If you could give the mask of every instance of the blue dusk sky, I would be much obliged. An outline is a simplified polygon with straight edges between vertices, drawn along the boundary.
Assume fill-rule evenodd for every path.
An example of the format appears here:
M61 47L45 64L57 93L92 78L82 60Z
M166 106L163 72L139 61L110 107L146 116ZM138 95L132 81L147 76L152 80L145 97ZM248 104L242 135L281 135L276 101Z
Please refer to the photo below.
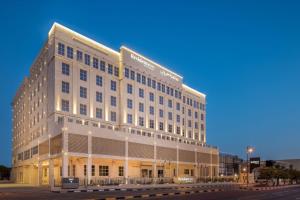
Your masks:
M159 0L137 1L91 1L10 1L1 1L0 14L1 21L0 44L1 71L0 88L1 95L0 112L0 139L0 164L10 165L12 124L11 102L24 77L29 74L29 69L46 39L49 30L55 21L116 50L123 44L183 76L185 83L207 95L207 143L218 146L222 152L245 156L246 145L252 145L256 148L255 155L268 159L300 158L300 1L255 1L251 0L239 1L165 1Z

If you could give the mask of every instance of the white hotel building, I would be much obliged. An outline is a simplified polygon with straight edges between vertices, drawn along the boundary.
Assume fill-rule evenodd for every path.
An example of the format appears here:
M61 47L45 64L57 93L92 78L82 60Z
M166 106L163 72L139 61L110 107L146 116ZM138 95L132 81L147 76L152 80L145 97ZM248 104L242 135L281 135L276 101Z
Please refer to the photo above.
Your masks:
M29 183L39 185L52 183L52 176L57 183L63 177L78 177L82 180L93 182L109 178L123 180L127 183L142 177L154 178L161 177L177 177L212 178L218 176L219 150L206 144L206 99L205 95L185 85L181 76L156 63L125 46L121 47L119 52L105 46L59 24L54 23L49 33L48 38L30 69L30 75L26 77L16 94L13 101L13 135L12 176L15 181L21 183Z

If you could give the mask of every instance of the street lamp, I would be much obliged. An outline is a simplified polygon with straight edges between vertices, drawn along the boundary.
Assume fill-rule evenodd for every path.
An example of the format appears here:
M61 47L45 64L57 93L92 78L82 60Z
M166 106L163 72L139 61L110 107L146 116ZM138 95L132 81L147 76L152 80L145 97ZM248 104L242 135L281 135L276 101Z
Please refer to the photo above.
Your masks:
M247 188L249 184L249 157L252 152L253 154L254 148L253 147L247 146L246 150L247 158Z

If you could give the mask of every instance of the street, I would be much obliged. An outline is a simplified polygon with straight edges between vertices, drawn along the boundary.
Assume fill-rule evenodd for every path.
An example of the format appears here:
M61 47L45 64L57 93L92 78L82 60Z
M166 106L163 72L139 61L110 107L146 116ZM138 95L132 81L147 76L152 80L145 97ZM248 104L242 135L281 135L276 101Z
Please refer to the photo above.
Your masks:
M126 199L130 198L139 199L169 199L169 200L173 199L206 200L213 200L217 199L228 200L266 200L270 199L287 200L300 200L300 186L296 186L263 191L249 191L241 190L237 187L223 187L217 186L211 189L189 188L159 189L154 189L138 191L116 191L98 192L60 193L54 193L49 191L49 188L45 187L33 188L35 187L7 188L0 188L0 200L15 200L20 199L24 200L35 199L62 199L66 200L81 199L89 200L114 199Z

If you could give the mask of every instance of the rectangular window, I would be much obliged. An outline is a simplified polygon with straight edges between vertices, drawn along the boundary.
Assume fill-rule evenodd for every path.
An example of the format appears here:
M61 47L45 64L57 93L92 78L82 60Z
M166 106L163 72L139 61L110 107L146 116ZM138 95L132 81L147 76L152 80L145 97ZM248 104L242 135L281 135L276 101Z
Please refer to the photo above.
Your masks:
M191 120L188 120L188 127L192 128L190 127L192 127L191 122Z
M127 122L128 124L132 124L132 114L127 114Z
M95 165L92 165L91 168L91 172L92 176L95 176Z
M101 119L102 117L102 109L98 108L96 108L96 118L97 118Z
M196 121L194 125L195 129L198 129L198 123Z
M166 85L162 84L162 92L165 93L165 86Z
M171 120L172 120L172 113L170 112L168 112L168 119Z
M188 109L188 116L191 117L191 109Z
M177 115L176 118L177 123L180 123L180 115Z
M159 96L159 104L162 105L164 104L164 101L163 96Z
M149 123L149 127L153 129L154 129L154 120L151 120L150 118Z
M90 65L90 55L86 54L84 56L85 60L85 63L86 65Z
M161 91L161 83L158 82L157 85L157 90L160 91Z
M96 75L96 85L101 86L102 86L103 83L102 78L101 76Z
M159 115L162 119L163 117L163 110L161 109L159 109Z
M180 103L176 103L176 110L180 111Z
M144 118L143 117L139 117L139 126L144 126Z
M139 89L139 97L144 98L144 90L140 88Z
M149 110L150 115L154 115L154 108L155 107L151 106L150 105Z
M159 125L159 130L163 131L164 130L164 126L163 122L160 122Z
M97 91L96 94L96 101L100 103L102 103L102 93Z
M87 71L85 70L80 69L80 80L85 81L87 81Z
M98 69L99 65L99 60L97 58L93 58L93 67L97 69Z
M198 112L196 112L194 113L195 119L198 119Z
M83 87L80 86L80 97L85 98L87 98L87 88Z
M141 83L141 74L137 73L137 77L135 78L137 78L137 82Z
M111 106L117 107L116 106L117 103L116 102L116 97L115 96L111 96Z
M127 92L128 94L132 94L132 85L131 84L127 84Z
M77 50L77 61L78 61L82 62L83 58L83 53L81 51Z
M124 176L124 167L123 166L119 166L118 175L119 176Z
M113 74L113 66L110 64L108 64L108 72L109 74Z
M204 120L204 116L201 112L201 120L203 121Z
M124 73L126 78L129 78L129 69L127 68L125 68L125 72Z
M104 72L105 72L105 61L101 60L100 63L100 70Z
M151 78L147 78L147 86L150 87L151 87Z
M112 91L116 91L116 81L111 80L111 89Z
M73 59L73 48L68 46L67 49L67 57L71 59Z
M140 112L144 112L144 104L143 103L139 103L139 110Z
M61 110L67 112L69 112L69 101L67 100L62 99L61 104Z
M83 104L80 104L80 114L83 115L87 115L87 106Z
M62 92L65 93L69 93L69 83L64 81L62 81Z
M156 81L154 80L152 80L152 88L155 89L156 89Z
M63 63L62 64L62 74L69 76L70 74L70 68L69 64Z
M131 99L127 99L127 108L132 109L133 105L132 100Z
M114 75L117 77L119 77L119 68L115 66L114 69Z
M130 76L131 80L135 80L135 72L134 71L130 71Z
M144 84L145 86L146 82L146 78L143 74L142 77L142 84Z
M149 95L149 97L150 101L154 102L154 93L150 92Z
M58 54L64 56L65 54L65 45L61 43L58 43Z
M87 165L84 165L84 176L88 175L87 174Z
M116 122L116 112L113 112L112 110L111 115L111 120L112 122Z
M168 127L168 132L172 133L173 131L173 126L169 124Z
M109 166L101 166L100 164L99 169L99 176L109 176Z
M176 133L179 134L180 134L180 127L177 127L176 129Z
M172 108L172 100L169 99L168 102L168 107L171 108Z
M189 169L184 169L184 173L185 175L189 175Z

